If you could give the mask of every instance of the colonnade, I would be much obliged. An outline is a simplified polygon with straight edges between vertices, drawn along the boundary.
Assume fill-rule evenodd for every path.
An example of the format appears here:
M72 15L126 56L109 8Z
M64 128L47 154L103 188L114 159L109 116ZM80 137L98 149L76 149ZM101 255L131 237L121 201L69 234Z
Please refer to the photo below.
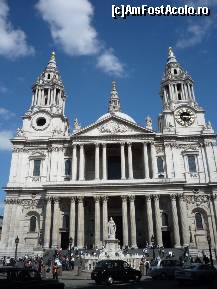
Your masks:
M154 234L156 244L163 247L162 234L162 220L160 208L160 195L150 195L138 196L130 194L131 195L120 195L121 201L122 203L121 208L123 239L123 246L128 247L137 248L137 236L136 219L135 198L139 198L144 204L144 210L146 213L146 219L145 226L147 226L148 235L147 239L150 245L152 242L152 237ZM171 205L172 228L173 238L173 246L176 247L187 246L189 243L189 237L187 233L186 212L186 206L182 195L169 194ZM85 239L84 224L85 220L84 215L84 198L92 198L90 197L78 196L70 198L70 212L69 237L71 237L73 241L73 246L75 245L79 248L83 248L85 245ZM107 233L108 215L108 200L113 196L101 195L93 196L94 202L94 247L100 247L108 237ZM57 247L58 228L57 217L59 215L58 208L61 197L47 198L45 223L44 240L44 247L49 249L50 243L53 248ZM53 214L51 214L51 204L53 201ZM77 220L77 227L76 224L76 218Z
M72 157L72 181L78 180L82 181L85 180L85 144L81 143L73 144ZM153 142L148 143L144 141L143 146L143 154L142 158L144 170L144 178L148 179L157 177L157 172L156 151L155 146ZM107 145L110 145L110 143L95 143L95 179L98 180L100 179L100 175L102 175L102 180L107 180L108 176L107 175ZM134 179L134 174L132 148L132 142L121 142L120 145L121 169L121 179L124 180L127 178L126 173L126 162L128 165L128 179ZM100 150L102 147L102 174L100 174ZM150 143L150 154L148 151L148 146ZM125 146L127 146L127 155L126 153ZM149 163L151 164L149 167Z

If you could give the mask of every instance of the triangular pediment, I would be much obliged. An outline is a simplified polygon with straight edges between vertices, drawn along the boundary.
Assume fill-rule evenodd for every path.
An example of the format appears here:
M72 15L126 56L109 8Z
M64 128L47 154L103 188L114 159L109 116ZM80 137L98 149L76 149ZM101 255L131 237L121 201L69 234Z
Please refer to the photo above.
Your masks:
M152 135L153 131L140 126L135 123L126 120L114 115L115 116L110 116L104 119L90 125L76 132L74 132L74 135L79 136L91 136L122 135L133 135L147 133Z

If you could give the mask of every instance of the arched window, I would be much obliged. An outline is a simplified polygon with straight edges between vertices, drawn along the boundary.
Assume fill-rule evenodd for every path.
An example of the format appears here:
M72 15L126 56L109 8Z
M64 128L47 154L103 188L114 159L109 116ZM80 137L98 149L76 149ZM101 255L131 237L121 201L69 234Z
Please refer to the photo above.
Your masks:
M35 216L31 216L30 221L30 232L35 232L36 230L36 224L37 218Z
M175 68L174 70L174 74L177 74L177 70Z
M164 161L162 157L158 157L157 160L158 173L161 174L159 173L164 173Z
M203 226L203 221L202 214L198 212L195 214L196 229L199 230L203 230L204 229Z
M162 226L168 226L168 214L164 212L162 214Z

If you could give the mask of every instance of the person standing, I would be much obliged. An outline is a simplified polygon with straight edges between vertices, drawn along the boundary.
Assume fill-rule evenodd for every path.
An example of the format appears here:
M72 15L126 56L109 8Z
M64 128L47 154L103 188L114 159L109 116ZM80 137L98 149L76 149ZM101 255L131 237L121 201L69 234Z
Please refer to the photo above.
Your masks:
M56 262L55 262L52 269L53 276L53 280L54 279L58 280L58 267Z

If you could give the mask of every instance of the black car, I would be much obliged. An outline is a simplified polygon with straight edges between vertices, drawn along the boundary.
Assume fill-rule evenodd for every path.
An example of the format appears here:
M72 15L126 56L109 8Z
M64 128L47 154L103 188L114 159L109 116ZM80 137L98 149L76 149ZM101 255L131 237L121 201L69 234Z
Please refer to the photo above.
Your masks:
M97 262L97 263L94 270L92 271L91 276L91 280L95 280L96 284L101 284L99 283L105 282L110 285L112 285L114 281L131 281L129 280L139 281L141 278L141 272L138 270L133 269L127 262L120 260L104 260Z
M35 289L41 288L44 289L64 289L65 285L57 280L53 280L49 279L43 280L39 272L33 269L29 269L10 267L1 267L0 270L0 288L3 289L7 289L11 288L16 289L22 288L23 289L30 289L28 288Z

